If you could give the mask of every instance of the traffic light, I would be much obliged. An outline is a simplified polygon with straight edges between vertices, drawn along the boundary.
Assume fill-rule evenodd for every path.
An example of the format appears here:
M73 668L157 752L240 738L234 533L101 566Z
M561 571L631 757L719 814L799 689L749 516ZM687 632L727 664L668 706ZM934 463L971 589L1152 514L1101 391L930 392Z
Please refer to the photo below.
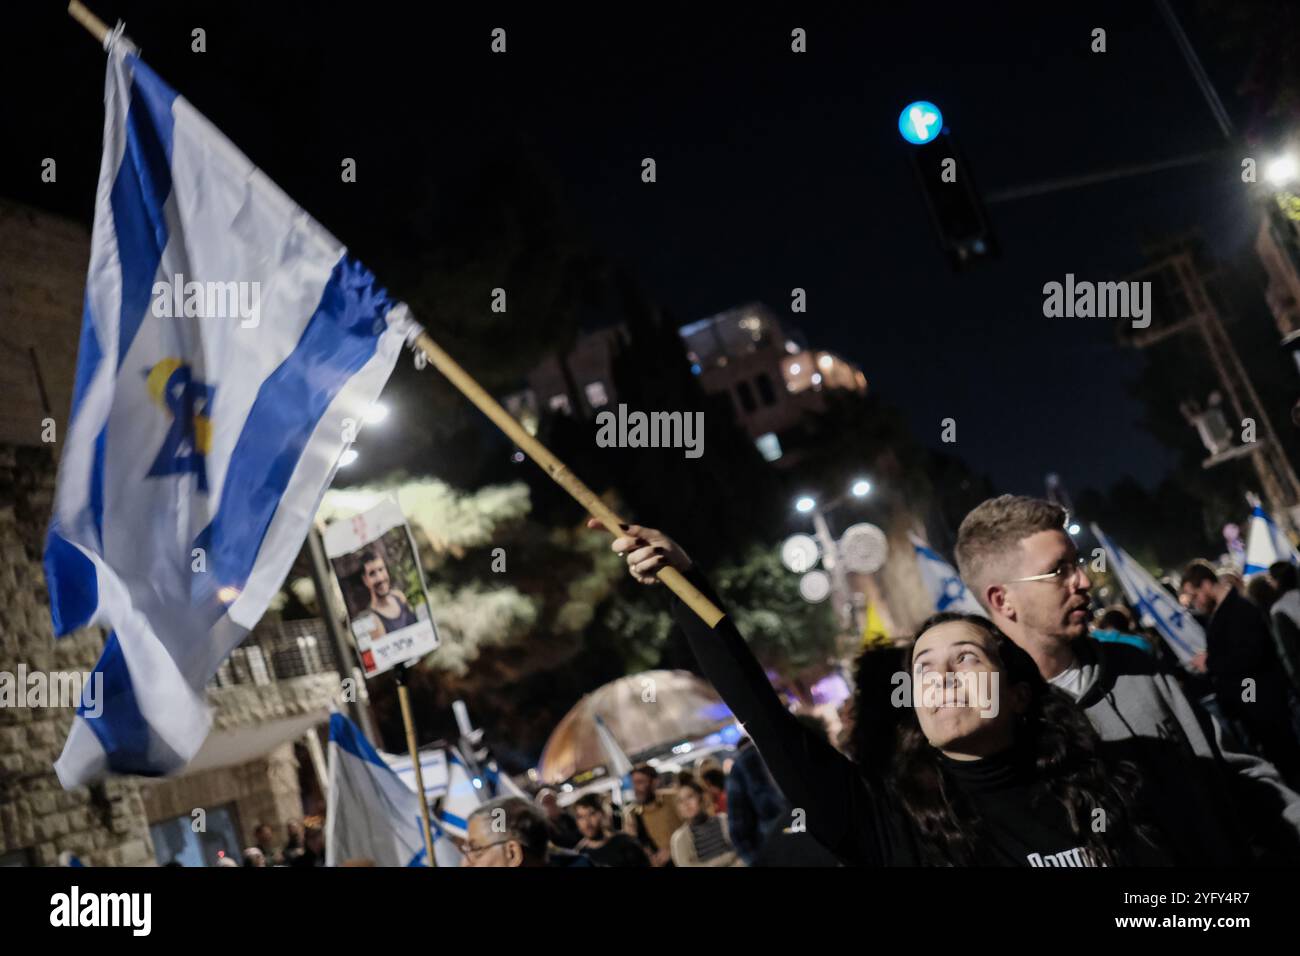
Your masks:
M958 270L998 255L997 245L968 165L961 156L949 130L943 127L942 113L932 103L920 101L905 108L899 119L900 134L910 145L910 160L944 250L954 268Z

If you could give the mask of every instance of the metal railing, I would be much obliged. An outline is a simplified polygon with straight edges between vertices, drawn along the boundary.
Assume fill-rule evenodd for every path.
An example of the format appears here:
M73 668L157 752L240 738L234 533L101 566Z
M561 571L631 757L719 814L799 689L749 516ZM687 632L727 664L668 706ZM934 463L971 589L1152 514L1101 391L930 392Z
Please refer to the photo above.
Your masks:
M303 619L256 627L221 665L209 687L224 687L245 684L268 685L274 681L338 671L339 665L323 621L319 619Z

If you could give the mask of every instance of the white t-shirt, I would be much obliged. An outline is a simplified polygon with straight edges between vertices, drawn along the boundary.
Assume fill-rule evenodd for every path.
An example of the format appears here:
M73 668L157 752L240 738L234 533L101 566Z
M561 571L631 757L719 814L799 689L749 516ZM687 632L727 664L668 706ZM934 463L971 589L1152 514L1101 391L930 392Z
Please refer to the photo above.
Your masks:
M1048 683L1068 693L1073 699L1078 700L1082 694L1082 668L1076 664L1069 667L1048 681Z

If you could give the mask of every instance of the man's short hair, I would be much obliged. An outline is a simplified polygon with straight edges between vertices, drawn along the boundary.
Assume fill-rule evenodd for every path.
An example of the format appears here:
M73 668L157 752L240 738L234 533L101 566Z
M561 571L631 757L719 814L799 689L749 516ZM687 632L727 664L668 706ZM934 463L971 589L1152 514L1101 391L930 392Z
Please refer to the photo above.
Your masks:
M1273 580L1280 595L1297 588L1297 572L1295 566L1285 561L1279 561L1269 566L1269 575Z
M1189 584L1194 587L1198 587L1204 583L1217 583L1218 575L1211 563L1203 559L1197 559L1186 566L1182 573L1182 584Z
M1127 610L1121 607L1109 607L1101 614L1097 622L1099 629L1124 632L1133 628L1133 621Z
M1005 576L1022 540L1042 531L1063 530L1066 517L1064 509L1048 501L1025 496L1004 495L986 500L971 511L960 524L955 552L960 575L980 603L986 607L984 591L988 585Z
M377 560L383 560L374 548L369 548L360 554L360 560L362 568L367 564Z
M588 793L579 798L574 804L575 808L579 807L583 807L603 815L605 812L604 802L598 793Z
M630 771L631 775L635 775L640 774L646 776L652 780L657 782L659 774L657 770L649 764L643 763L636 766Z
M496 834L504 833L505 839L519 841L526 859L536 862L544 861L547 853L549 834L548 824L543 812L527 800L516 795L496 799L480 806L472 812L469 819L485 816L492 832Z

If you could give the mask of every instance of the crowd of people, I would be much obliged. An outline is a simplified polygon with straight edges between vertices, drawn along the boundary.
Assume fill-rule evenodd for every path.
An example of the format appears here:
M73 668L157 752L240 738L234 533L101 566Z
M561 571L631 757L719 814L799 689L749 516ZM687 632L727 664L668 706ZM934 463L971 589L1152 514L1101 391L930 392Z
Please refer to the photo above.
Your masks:
M707 757L692 771L666 775L647 763L632 769L633 800L626 805L611 804L601 793L588 792L563 809L554 791L542 789L532 802L520 797L507 797L479 806L469 818L467 839L462 843L463 865L477 867L517 866L716 867L803 865L836 865L836 861L802 827L751 742L745 741L734 757L723 763Z
M1059 507L1043 500L1003 495L977 506L960 525L955 553L960 573L986 614L934 614L906 644L864 650L855 664L854 695L839 739L832 741L821 721L786 707L729 616L712 628L674 597L673 611L703 671L747 733L726 763L708 757L687 773L665 774L646 763L632 769L633 799L624 806L591 791L566 808L553 790L493 800L470 814L461 865L480 867L690 867L863 865L1166 866L1300 864L1300 594L1294 565L1280 563L1244 582L1237 572L1197 560L1185 568L1173 592L1206 631L1205 651L1183 663L1124 607L1094 609L1093 584ZM626 525L612 544L639 583L655 585L660 568L675 567L721 607L707 581L681 548L661 530ZM269 828L260 828L244 865L322 865L321 833L297 827L283 848L271 851ZM897 702L901 676L914 692L904 705Z
M256 826L253 833L254 844L242 850L242 859L236 859L233 855L221 854L215 864L220 867L323 867L325 863L325 842L322 828L316 820L309 823L295 819L285 823L285 839L282 845L276 842L273 829L269 824L261 823ZM177 861L167 865L181 866Z
M1293 567L1279 564L1248 588L1202 560L1185 569L1180 585L1182 605L1204 623L1207 647L1186 666L1177 666L1118 608L1094 621L1092 581L1065 526L1066 514L1052 502L1003 495L975 507L959 528L956 552L959 571L986 614L939 614L925 621L908 646L868 652L859 660L851 730L838 748L785 707L728 615L713 629L674 597L672 610L705 674L744 727L781 794L789 821L803 822L815 845L847 865L1239 865L1300 862L1300 723L1297 719L1296 637L1300 606ZM651 585L662 567L675 567L716 602L708 582L676 543L660 530L627 525L612 543L637 581ZM919 696L907 707L891 703L900 671L916 685L940 688L935 699ZM963 700L969 687L989 688L991 700Z

